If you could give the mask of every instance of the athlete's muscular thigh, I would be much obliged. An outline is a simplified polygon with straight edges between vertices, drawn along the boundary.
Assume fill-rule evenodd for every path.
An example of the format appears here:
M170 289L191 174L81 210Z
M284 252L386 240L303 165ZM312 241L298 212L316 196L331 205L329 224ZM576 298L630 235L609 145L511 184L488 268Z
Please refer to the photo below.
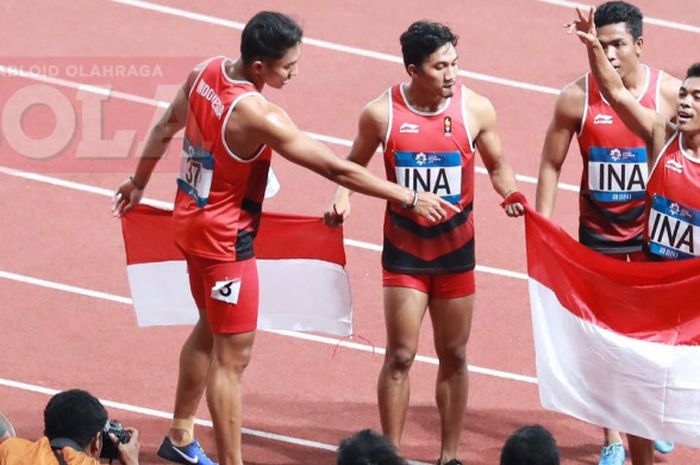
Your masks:
M387 338L387 356L393 358L396 364L401 365L405 368L410 365L416 353L421 323L426 311L428 300L427 294L418 290L405 287L384 287L384 309Z
M433 326L435 348L438 355L445 354L451 354L456 357L460 358L464 358L464 350L470 334L473 313L474 295L451 299L431 299L429 303L430 313Z

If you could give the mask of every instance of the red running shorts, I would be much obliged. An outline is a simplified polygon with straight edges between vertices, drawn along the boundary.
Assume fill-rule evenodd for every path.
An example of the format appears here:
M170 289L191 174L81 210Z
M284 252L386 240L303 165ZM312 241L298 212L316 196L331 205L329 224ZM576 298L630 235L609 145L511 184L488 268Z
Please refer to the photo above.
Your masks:
M463 297L471 295L475 293L475 281L474 270L460 273L444 274L406 274L396 273L383 269L383 287L405 287L418 290L429 295L432 298L447 299L451 299Z
M188 269L191 292L198 308L205 311L208 320L210 331L215 334L231 334L248 332L256 329L258 312L259 296L258 272L255 258L248 259L243 261L223 261L210 259L185 253Z

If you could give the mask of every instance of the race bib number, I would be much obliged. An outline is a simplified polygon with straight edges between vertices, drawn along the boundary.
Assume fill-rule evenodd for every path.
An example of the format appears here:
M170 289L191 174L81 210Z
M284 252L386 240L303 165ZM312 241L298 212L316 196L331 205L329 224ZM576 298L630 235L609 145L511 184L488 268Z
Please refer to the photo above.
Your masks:
M206 205L209 195L212 181L214 160L212 155L201 148L190 143L188 139L185 139L184 144L180 170L178 177L178 188L194 199L199 207Z
M649 240L649 250L654 254L669 259L683 259L697 257L700 244L700 211L691 209L671 200L655 195L652 200L648 222Z
M241 279L233 279L235 280L223 281L217 281L211 290L211 298L231 304L237 304L240 292L241 284Z
M431 192L452 203L456 203L461 199L462 183L462 165L460 152L395 152L395 171L397 183L410 189L420 192Z
M621 202L644 199L648 173L646 149L642 148L616 148L592 147L589 152L588 173L588 187L594 199L600 202Z

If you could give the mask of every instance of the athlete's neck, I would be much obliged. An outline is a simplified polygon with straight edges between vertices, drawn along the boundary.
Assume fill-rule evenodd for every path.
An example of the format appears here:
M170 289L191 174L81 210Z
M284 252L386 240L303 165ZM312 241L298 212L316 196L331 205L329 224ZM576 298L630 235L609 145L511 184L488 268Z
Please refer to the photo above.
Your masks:
M694 131L690 132L682 132L683 142L683 149L696 159L700 161L700 131Z
M429 94L423 92L410 82L404 86L404 94L407 100L407 103L414 109L421 112L430 113L436 112L442 109L449 99L439 95Z
M639 62L635 68L622 78L623 84L637 99L645 90L645 85L647 82L647 67Z
M225 71L228 77L235 80L239 80L248 81L254 84L254 85L259 92L264 88L264 81L253 73L251 67L245 65L242 60L239 59L235 61L227 60L225 67Z

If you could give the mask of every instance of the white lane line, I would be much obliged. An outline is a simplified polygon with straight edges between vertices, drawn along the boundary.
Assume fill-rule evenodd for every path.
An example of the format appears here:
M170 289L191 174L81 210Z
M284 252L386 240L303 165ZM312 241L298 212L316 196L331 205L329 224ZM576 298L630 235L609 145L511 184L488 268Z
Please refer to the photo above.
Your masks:
M696 26L672 21L651 17L644 16L644 23L690 33L700 34L700 27ZM573 9L577 7L586 10L592 5L583 3L565 0L536 0L540 2Z
M305 447L320 449L332 452L336 451L337 447L329 444L273 433L246 428L242 428L242 434ZM105 399L99 399L104 406L115 409L152 417L167 419L172 419L172 414L168 412ZM0 378L0 385L15 389L52 396L60 392L59 390L2 378ZM210 428L212 428L212 421L195 418L195 424Z
M157 100L133 94L112 90L109 88L83 84L78 82L57 78L16 69L10 66L0 65L0 75L14 76L58 86L111 97L118 99L141 104L163 108L167 108L169 103L166 101ZM305 131L306 134L315 139L327 143L347 147L352 147L352 141L347 139ZM524 183L537 184L537 178L531 176L516 174L516 180ZM579 190L578 186L560 182L557 187L562 190L578 192ZM474 169L477 173L487 175L488 173L485 168L478 166Z
M0 270L0 278L21 282L32 285L71 293L110 301L125 304L132 304L132 299L111 294L74 286L41 279Z
M108 0L112 2L169 15L237 30L243 30L244 24L242 23L191 11L139 0ZM402 58L398 56L360 48L308 37L304 37L302 41L306 44L343 53L399 64L403 64ZM485 74L463 70L459 70L458 74L467 78L510 87L553 95L559 95L559 89Z
M80 191L99 195L112 198L114 191L107 189L81 183L65 180L36 173L26 172L7 167L0 166L0 173L24 179ZM143 198L141 203L153 206L157 208L168 209L172 210L174 206L173 203L147 198Z
M63 180L35 173L25 172L6 167L0 166L0 173L48 184L100 195L112 198L113 191L85 184ZM480 272L518 279L527 279L526 275L522 273L504 269L477 265L476 270ZM360 248L368 250L382 252L382 246L380 245L352 239L345 239L344 243L349 246ZM141 202L158 208L168 209L172 210L174 206L172 203L148 198L143 198Z
M130 298L64 284L0 270L0 278L32 285L84 296L130 305L134 302ZM364 352L383 355L385 352L385 348L353 342L348 340L292 331L264 330L263 331L283 336L337 347L341 347ZM500 370L490 369L472 365L468 365L468 371L494 377L534 384L538 383L536 378ZM417 354L416 360L428 364L437 365L439 361L435 358Z

